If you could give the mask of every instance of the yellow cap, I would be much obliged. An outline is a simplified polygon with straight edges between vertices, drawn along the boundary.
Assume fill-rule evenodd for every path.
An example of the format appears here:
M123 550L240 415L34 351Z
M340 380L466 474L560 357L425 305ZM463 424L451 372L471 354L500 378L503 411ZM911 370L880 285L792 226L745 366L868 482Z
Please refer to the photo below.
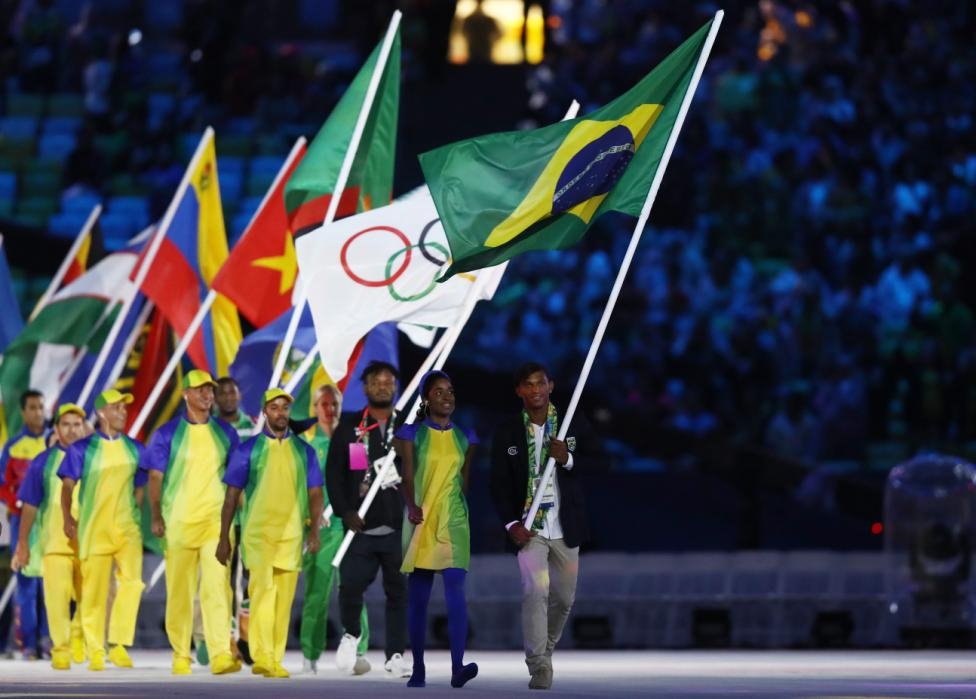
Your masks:
M120 402L131 404L135 398L130 394L121 392L115 389L108 389L97 396L94 403L96 411L108 405Z
M285 398L290 404L295 400L290 394L279 388L267 389L263 395L263 401L262 406L278 398Z
M184 376L182 383L183 389L196 388L205 385L210 385L216 388L217 383L208 372L197 369L193 369Z
M83 419L87 416L83 408L76 404L70 403L66 403L59 406L56 413L56 424L66 414L71 413L79 415Z

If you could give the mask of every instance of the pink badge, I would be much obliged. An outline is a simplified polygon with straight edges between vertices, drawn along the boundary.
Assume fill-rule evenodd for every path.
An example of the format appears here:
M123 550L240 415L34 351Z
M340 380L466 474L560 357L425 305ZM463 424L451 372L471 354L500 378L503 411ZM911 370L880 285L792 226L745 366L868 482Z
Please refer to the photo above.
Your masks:
M351 443L349 446L349 468L353 471L365 471L368 467L368 462L365 445L360 443Z

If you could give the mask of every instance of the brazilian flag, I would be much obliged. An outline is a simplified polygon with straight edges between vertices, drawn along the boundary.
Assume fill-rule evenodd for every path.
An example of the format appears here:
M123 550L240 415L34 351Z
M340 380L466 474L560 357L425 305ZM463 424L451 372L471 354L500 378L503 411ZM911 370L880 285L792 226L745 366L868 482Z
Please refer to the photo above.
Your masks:
M596 217L609 210L639 216L709 34L714 18L688 39L630 91L590 115L529 131L493 134L451 144L420 155L420 162L449 242L453 260L441 281L454 274L495 265L527 251L568 248L579 240Z

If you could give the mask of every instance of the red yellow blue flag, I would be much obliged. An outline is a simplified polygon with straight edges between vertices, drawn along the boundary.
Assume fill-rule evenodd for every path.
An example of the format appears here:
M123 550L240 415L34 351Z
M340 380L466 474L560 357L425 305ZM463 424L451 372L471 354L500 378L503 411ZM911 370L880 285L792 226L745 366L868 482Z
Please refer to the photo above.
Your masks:
M229 254L220 195L213 131L207 130L188 170L188 176L178 192L171 207L174 214L163 232L164 237L141 289L154 303L179 336L184 335L208 294L213 280ZM190 344L187 353L194 365L215 375L225 375L242 339L242 332L236 308L231 302L219 295Z

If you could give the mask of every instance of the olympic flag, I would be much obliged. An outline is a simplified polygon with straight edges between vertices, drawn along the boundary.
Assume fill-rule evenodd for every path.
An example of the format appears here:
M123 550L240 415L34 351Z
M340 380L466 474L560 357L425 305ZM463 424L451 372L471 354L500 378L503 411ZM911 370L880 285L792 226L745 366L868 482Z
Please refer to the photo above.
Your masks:
M451 261L446 238L428 189L423 187L389 205L323 226L296 240L296 250L301 277L306 289L325 370L336 381L345 376L349 359L357 343L368 331L381 322L394 321L448 328L459 321L466 297L477 276L473 273L458 274L441 284L436 281ZM493 276L482 286L481 299L491 299L498 285L504 267L476 272Z

